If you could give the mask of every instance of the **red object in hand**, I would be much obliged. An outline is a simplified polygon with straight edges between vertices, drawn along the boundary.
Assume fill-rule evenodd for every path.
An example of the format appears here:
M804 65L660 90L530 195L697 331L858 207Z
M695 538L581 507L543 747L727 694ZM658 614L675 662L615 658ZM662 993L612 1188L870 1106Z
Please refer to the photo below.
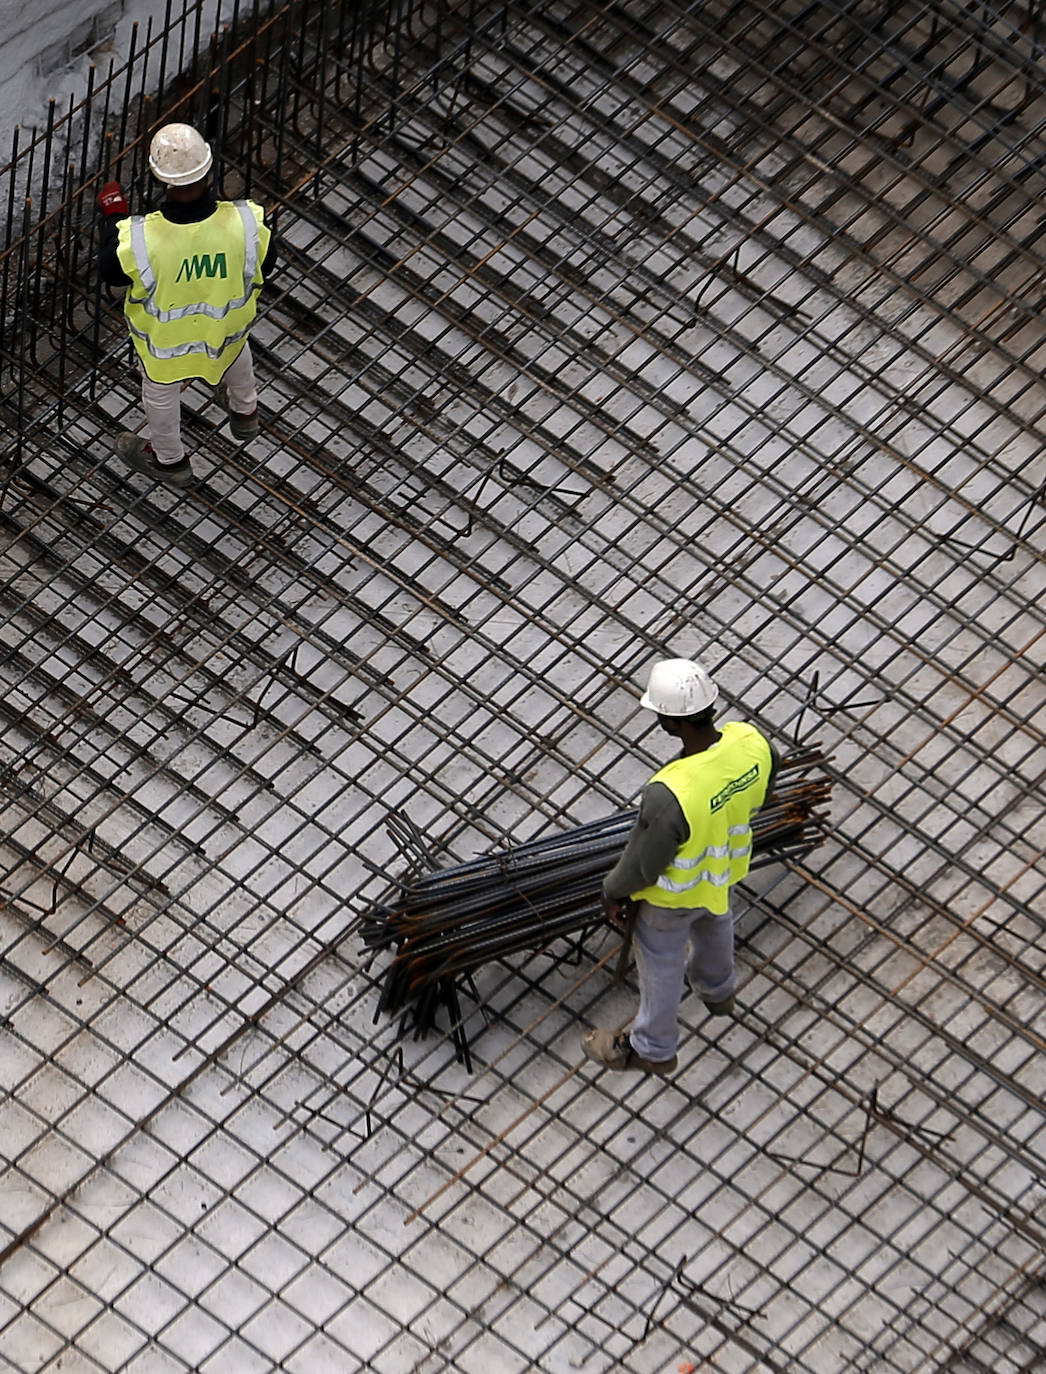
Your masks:
M98 204L104 216L125 215L129 213L129 207L122 189L119 183L115 181L110 181L103 186L97 197Z

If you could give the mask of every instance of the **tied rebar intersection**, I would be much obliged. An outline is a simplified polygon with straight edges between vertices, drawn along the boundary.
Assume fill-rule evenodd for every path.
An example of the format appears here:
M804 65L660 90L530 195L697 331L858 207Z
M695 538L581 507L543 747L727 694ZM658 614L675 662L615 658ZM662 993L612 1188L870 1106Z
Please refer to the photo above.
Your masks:
M0 1360L24 1370L623 1370L1032 1371L1046 1350L1044 1272L1043 488L1042 9L1037 5L558 3L244 6L215 32L202 5L172 3L129 54L35 135L16 133L0 190L3 639L0 1189ZM627 1019L635 989L615 987L616 938L552 947L478 970L469 1077L443 1037L400 1046L392 1021L373 1027L383 969L367 969L356 920L409 867L443 868L626 808L666 752L637 699L650 661L665 652L705 656L730 708L788 749L821 740L833 763L833 836L808 859L753 874L739 901L739 1017L726 1027L684 1002L680 1072L655 1084L582 1065L579 1032ZM142 423L119 304L94 278L95 191L116 175L138 209L155 203L143 157L156 124L181 117L207 131L226 195L252 194L275 216L283 253L255 332L263 436L237 446L207 389L184 392L185 427L205 480L188 498L150 487L111 457L111 432Z

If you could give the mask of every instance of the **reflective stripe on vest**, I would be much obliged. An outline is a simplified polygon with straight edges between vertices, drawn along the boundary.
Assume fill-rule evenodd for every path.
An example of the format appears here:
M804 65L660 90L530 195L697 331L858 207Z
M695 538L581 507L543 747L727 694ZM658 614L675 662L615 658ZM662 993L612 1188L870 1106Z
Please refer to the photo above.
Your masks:
M196 376L216 384L240 352L254 321L261 284L261 265L271 237L254 202L219 202L207 219L182 226L168 221L160 212L128 218L119 225L118 259L131 281L124 304L125 319L142 366L152 381L169 382Z
M203 340L193 341L165 347L156 345L151 335L138 329L128 320L128 329L134 339L140 341L152 357L162 360L169 360L201 355L216 361L222 359L229 349L247 337L253 324L253 320L237 333L225 336L220 345L212 345Z
M650 779L668 787L676 798L689 827L689 837L664 873L654 883L631 895L634 900L645 900L657 906L682 909L699 908L720 914L729 910L729 887L748 872L752 851L751 815L764 800L771 762L769 744L753 726L732 722L723 727L720 740L709 750L669 764Z
M672 866L673 870L701 870L684 882L676 883L663 874L658 880L658 885L672 891L685 891L700 881L707 881L719 886L730 881L729 874L715 873L700 866L710 859L723 859L740 860L749 857L752 852L752 831L749 825L729 826L728 835L733 839L740 836L745 836L745 843L739 847L728 844L708 847L694 858L676 857Z

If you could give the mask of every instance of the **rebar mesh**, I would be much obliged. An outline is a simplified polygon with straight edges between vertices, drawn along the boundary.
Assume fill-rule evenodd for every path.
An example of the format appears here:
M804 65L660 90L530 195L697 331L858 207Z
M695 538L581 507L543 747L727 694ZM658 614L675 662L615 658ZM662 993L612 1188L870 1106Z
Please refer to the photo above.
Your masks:
M2 192L3 603L0 1200L0 1358L17 1370L547 1370L1032 1371L1046 1359L1043 777L1043 343L1041 7L958 4L477 3L257 6L211 37L202 6L185 3L33 141L17 135ZM456 1063L449 1035L403 1045L376 1009L382 969L367 967L354 919L408 867L444 865L625 807L666 753L637 699L649 662L662 653L702 655L730 704L784 746L819 741L833 758L834 836L806 862L753 873L739 905L740 1013L727 1027L687 1000L678 1075L658 1082L597 1073L578 1050L583 1027L625 1021L635 990L615 988L613 935L484 967L463 1004L475 1073ZM146 204L142 148L163 118L192 118L213 138L227 194L245 189L276 214L283 256L254 335L264 432L237 446L206 387L186 391L183 421L205 480L187 496L152 487L109 455L113 429L142 424L119 304L94 282L93 192L113 172Z

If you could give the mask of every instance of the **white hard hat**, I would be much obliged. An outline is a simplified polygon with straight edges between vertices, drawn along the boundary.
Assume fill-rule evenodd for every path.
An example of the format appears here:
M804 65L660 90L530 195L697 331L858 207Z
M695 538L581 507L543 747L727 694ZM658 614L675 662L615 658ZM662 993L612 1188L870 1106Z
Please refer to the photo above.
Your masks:
M150 169L160 182L175 186L190 185L203 179L213 163L210 146L193 126L182 123L171 123L160 128L151 141L149 159Z
M647 689L641 699L641 705L662 715L682 718L699 714L717 700L718 688L704 667L695 661L684 659L668 659L657 662L652 668Z

